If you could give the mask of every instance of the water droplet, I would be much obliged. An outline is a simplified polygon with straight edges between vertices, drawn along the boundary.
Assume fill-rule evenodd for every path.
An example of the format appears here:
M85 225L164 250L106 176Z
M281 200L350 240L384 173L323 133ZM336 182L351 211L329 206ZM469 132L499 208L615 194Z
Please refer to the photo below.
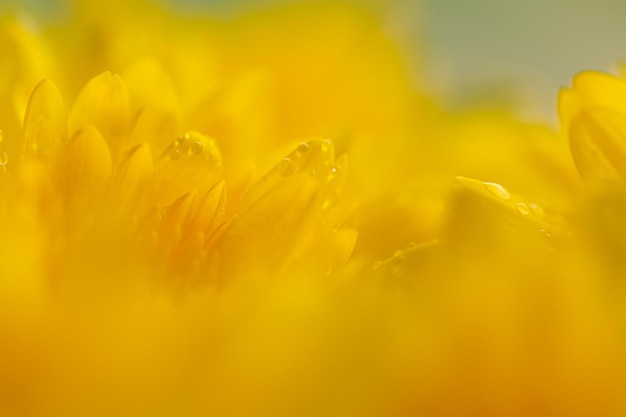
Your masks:
M545 213L542 207L535 203L531 203L530 205L530 209L533 214L537 217L541 218L545 216Z
M404 275L405 271L405 267L403 257L398 257L400 258L394 258L394 259L391 265L390 269L392 276L398 278Z
M509 200L511 196L509 191L504 187L501 185L496 183L486 182L484 183L483 183L486 189L495 196L504 200Z
M183 137L178 137L174 142L173 146L175 147L173 148L178 148L182 145L184 141Z
M191 150L192 154L197 155L203 152L203 145L201 142L197 141L195 141L191 146Z
M283 176L285 177L293 175L295 172L295 165L293 161L291 159L287 158L283 158L280 162L277 167L278 172Z
M181 154L180 150L176 149L172 149L169 153L168 155L170 159L174 160L178 160L179 159Z
M7 165L8 161L9 158L7 153L5 152L0 152L0 167L1 165L3 167Z
M515 204L515 207L518 212L519 213L524 216L528 216L530 213L530 209L528 205L522 202L520 202Z
M544 229L540 229L539 231L546 237L548 238L552 238L553 236L548 230Z
M340 167L336 165L333 165L330 170L330 173L334 175L338 172L340 171Z
M328 140L323 140L320 145L320 148L322 152L328 152L331 148L332 145L330 141Z
M304 142L302 143L300 143L297 148L297 152L301 153L305 153L308 152L309 148L309 147L308 143Z

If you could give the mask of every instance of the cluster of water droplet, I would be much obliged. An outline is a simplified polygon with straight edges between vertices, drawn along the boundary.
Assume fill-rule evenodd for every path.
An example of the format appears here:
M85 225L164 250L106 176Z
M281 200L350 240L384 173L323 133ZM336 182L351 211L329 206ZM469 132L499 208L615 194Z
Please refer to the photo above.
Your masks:
M193 134L188 132L181 136L176 139L170 147L167 152L168 157L172 160L176 160L180 159L182 155L199 155L203 153L204 147L202 142L199 138L195 138Z
M554 235L549 231L552 229L558 229L558 227L550 222L546 213L542 207L539 204L521 201L521 198L512 195L506 188L499 184L490 182L482 182L487 191L513 208L518 215L539 225L539 232L547 237L551 237Z
M541 206L535 203L528 203L521 201L513 203L513 206L519 215L524 216L533 216L538 218L542 218L545 214L545 213ZM483 184L488 191L495 196L503 200L507 201L511 200L511 194L506 188L499 184L490 182L484 182Z
M316 140L300 143L293 152L279 162L275 169L281 176L286 177L292 176L299 171L307 168L313 176L321 178L322 175L327 175L326 180L330 181L339 173L341 166L334 161L334 150L332 142L326 139Z

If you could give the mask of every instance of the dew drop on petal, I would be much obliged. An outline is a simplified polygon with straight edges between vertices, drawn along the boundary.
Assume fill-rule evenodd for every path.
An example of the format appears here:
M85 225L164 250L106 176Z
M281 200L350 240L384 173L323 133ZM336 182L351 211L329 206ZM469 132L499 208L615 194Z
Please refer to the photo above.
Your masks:
M398 278L404 275L405 271L404 258L402 257L396 257L392 262L390 269L392 276Z
M280 162L277 167L278 172L283 176L285 177L293 175L295 172L295 165L293 161L291 159L287 158L283 158Z
M308 143L304 142L302 143L300 143L297 148L297 152L301 153L305 153L308 152L309 148L309 147Z
M542 233L545 237L550 238L554 237L553 236L548 230L544 229L540 229L540 233Z
M531 212L536 216L542 218L540 217L544 217L545 213L542 207L537 204L533 203L531 203L529 207L530 207Z
M203 152L203 144L199 141L195 141L191 146L191 150L192 154L197 155Z
M526 216L530 215L530 209L528 205L522 202L520 202L515 204L515 207L519 214Z
M496 183L486 182L485 181L484 185L487 190L494 195L499 198L505 200L509 200L511 197L510 193L506 188L501 185Z
M174 160L178 160L180 158L181 154L180 150L176 149L172 149L169 153L168 155L170 159Z

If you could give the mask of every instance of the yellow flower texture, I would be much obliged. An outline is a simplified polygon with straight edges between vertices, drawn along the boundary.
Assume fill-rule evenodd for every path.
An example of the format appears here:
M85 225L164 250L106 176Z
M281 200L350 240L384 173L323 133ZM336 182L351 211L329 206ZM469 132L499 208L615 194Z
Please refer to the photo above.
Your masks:
M559 96L561 132L520 122L503 110L472 109L456 114L416 91L406 60L370 13L338 2L290 6L230 17L182 17L148 3L113 1L77 3L68 19L41 28L12 16L0 20L0 130L0 417L96 416L616 416L626 414L624 275L626 264L626 80L598 72L581 73Z

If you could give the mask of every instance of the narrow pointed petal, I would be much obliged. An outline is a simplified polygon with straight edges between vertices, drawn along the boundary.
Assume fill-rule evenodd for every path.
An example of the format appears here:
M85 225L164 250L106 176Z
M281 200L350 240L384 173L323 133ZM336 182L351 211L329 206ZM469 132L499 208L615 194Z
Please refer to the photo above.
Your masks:
M490 203L491 207L498 208L500 213L513 225L520 227L524 225L529 226L536 231L545 234L560 234L564 228L563 224L564 220L559 216L547 211L539 204L531 202L520 196L510 191L502 185L491 182L484 182L476 179L465 177L457 177L457 181L473 194L485 199ZM476 214L476 218L481 217L484 213Z
M573 159L582 178L587 181L607 179L614 180L626 180L626 118L621 114L605 108L596 108L581 112L573 121L570 128L570 146Z
M197 192L202 195L210 190L217 183L223 179L221 154L214 140L196 132L188 132L174 140L158 159L155 165L155 193L153 197L154 203L161 205L168 204L182 194L193 191Z
M74 132L88 125L93 125L100 131L107 142L114 160L120 157L125 148L131 119L130 97L126 85L119 75L112 75L108 70L90 80L80 92L71 109L68 118L70 132Z
M38 155L47 156L51 155L55 150L65 139L67 132L66 116L64 103L60 92L55 84L48 79L44 79L35 87L30 97L26 110L23 128L24 137L23 148L23 154L27 156L34 156Z
M189 235L196 233L204 233L209 234L219 223L224 214L224 206L226 199L226 189L224 181L220 181L199 199L197 206L193 214L188 220L186 227Z
M626 81L623 79L610 74L597 71L585 71L576 75L573 80L572 88L565 88L560 91L558 97L558 110L561 123L565 132L569 132L571 125L580 113L584 111L592 110L598 107L607 108L619 112L626 112Z
M120 204L132 209L138 206L147 191L152 180L154 168L152 154L150 148L147 144L142 144L133 148L129 151L121 162L115 176L115 185L118 191L117 198Z
M183 238L183 225L193 208L198 194L194 192L189 192L177 198L171 205L164 207L161 211L161 215L162 219L158 229L159 241L160 247L164 254L171 255L173 250L177 248Z
M57 168L59 185L64 194L69 197L100 193L111 176L111 158L108 146L97 129L92 126L88 126L76 133L61 152Z
M347 159L343 156L335 160L333 143L324 139L314 139L300 144L254 185L248 191L238 204L238 217L228 224L216 246L216 252L220 254L224 267L220 274L231 279L249 268L255 268L259 271L268 271L274 268L289 268L322 240L328 239L329 244L335 240L329 238L343 221L341 210L334 210L346 173ZM344 247L337 260L330 255L320 267L325 272L340 264L342 259L350 254L354 243L351 233L344 240L340 239L335 243Z

